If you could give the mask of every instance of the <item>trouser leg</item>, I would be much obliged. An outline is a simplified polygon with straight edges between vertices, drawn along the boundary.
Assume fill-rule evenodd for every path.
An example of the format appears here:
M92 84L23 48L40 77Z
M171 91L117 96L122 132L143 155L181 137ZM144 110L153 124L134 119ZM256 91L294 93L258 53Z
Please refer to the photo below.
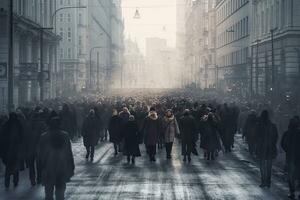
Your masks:
M6 166L5 173L5 187L7 187L7 189L10 185L10 172L9 174L8 170Z
M269 187L271 185L271 181L272 169L272 161L270 158L268 161L267 159L266 166L266 183Z
M289 189L291 194L294 194L295 193L296 185L296 168L294 164L290 163L288 165L288 173Z
M45 200L54 200L53 194L54 192L54 185L50 184L48 185L47 183L45 186Z
M64 195L65 197L66 184L58 184L60 185L55 185L55 192L56 200L63 200L65 199Z
M19 171L15 171L17 172L14 172L13 176L13 180L14 186L17 186L19 182Z
M260 162L260 167L261 179L261 183L264 185L266 183L265 176L265 162L266 161L262 160Z
M114 144L115 155L119 154L118 153L118 145L119 144L115 143Z
M90 155L90 146L86 146L86 150L87 154L86 155L86 159L88 159Z
M35 164L35 159L34 157L30 157L28 160L29 174L29 178L32 184L35 184L36 179Z
M95 158L94 157L94 155L95 147L93 146L90 147L90 153L91 151L90 155L91 153L91 159Z

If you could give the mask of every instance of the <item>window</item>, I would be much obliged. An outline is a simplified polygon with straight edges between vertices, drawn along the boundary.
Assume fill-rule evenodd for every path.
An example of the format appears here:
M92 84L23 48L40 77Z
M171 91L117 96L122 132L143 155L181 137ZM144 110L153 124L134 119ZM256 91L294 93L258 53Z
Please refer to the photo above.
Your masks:
M60 14L60 22L63 22L63 14Z
M63 5L63 0L60 0L60 5Z
M82 45L82 36L79 36L79 42L78 40L79 45Z
M68 36L68 41L71 42L71 28L68 28L68 35L67 38Z
M68 13L68 22L71 22L71 15L72 14Z
M61 57L62 59L64 54L63 53L64 51L62 47L60 50L60 59Z
M71 59L71 48L68 48L68 58Z
M60 28L60 35L63 39L63 28Z

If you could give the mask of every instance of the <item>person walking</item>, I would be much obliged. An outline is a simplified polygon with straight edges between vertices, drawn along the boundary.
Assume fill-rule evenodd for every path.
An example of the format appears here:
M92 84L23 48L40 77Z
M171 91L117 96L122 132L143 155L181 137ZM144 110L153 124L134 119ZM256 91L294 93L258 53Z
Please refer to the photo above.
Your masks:
M264 110L261 115L258 124L257 129L258 133L257 142L256 154L258 158L260 161L261 183L260 187L266 187L270 188L271 186L271 181L272 163L273 159L275 159L277 155L277 146L278 134L276 124L272 123L269 117L269 112L266 110Z
M74 170L75 168L73 154L72 150L71 143L68 133L60 130L60 119L57 117L55 117L50 120L49 125L49 130L41 136L38 146L38 161L41 167L42 175L42 183L45 189L45 200L53 200L54 191L55 189L55 194L56 200L64 200L64 196L66 188L66 183L68 183L74 174Z
M256 112L253 110L252 109L246 120L245 124L243 128L243 136L248 144L248 148L250 155L254 155L256 150L254 149L256 149L255 145L257 136L257 129L256 131L257 125L257 119Z
M135 159L136 157L140 157L141 155L139 147L139 143L140 137L137 123L134 116L132 115L131 114L128 121L124 126L124 147L123 152L124 156L127 156L127 163L130 163L135 164Z
M82 128L82 132L81 133L83 137L83 141L84 145L86 148L86 159L89 159L89 156L92 163L93 162L94 156L95 146L97 145L100 138L100 136L99 138L101 128L101 124L99 124L99 120L96 115L94 110L92 108L84 121Z
M189 110L187 108L184 112L183 116L181 117L179 121L180 137L182 145L182 154L184 157L183 161L186 162L187 158L190 163L191 161L191 155L194 145L195 141L197 137L197 129L195 120L193 116L191 115Z
M122 123L121 118L120 118L116 109L113 109L112 116L109 121L108 125L108 129L110 138L110 142L112 142L114 146L115 154L115 156L118 155L118 152L121 152L120 146L121 140L122 142L121 129Z
M157 146L159 136L162 130L161 123L156 112L154 107L151 107L148 115L145 119L142 127L142 131L144 135L144 141L147 151L147 153L151 162L155 162L156 160L155 156L156 154L156 144Z
M1 137L0 142L1 140L0 149L2 160L5 166L5 187L9 189L10 183L10 177L13 176L13 182L15 187L18 186L19 180L19 171L22 152L23 142L24 141L23 134L23 128L20 122L16 113L13 112L9 114L9 118L8 120L3 126Z
M175 137L176 136L180 134L180 133L177 121L171 109L169 109L168 111L167 109L165 116L163 120L164 142L165 140L166 155L167 159L171 159L171 155L173 144Z
M300 145L299 147L300 141L300 133L299 122L295 117L290 120L290 121L288 129L284 134L281 141L281 145L282 149L286 152L286 158L288 177L289 187L290 193L289 198L291 199L295 199L296 184L297 176L299 172L300 164ZM299 198L300 200L300 196L299 194Z

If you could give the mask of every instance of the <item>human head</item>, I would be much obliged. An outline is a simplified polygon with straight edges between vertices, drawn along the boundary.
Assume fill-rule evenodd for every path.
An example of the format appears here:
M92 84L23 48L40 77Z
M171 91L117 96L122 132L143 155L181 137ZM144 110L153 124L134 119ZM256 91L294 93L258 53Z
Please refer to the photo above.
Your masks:
M60 127L60 118L58 117L52 117L49 122L49 129L52 130L58 130Z
M165 114L166 114L167 117L171 117L173 115L173 111L170 109L168 109Z
M269 112L267 110L263 110L261 114L261 119L264 121L269 121Z

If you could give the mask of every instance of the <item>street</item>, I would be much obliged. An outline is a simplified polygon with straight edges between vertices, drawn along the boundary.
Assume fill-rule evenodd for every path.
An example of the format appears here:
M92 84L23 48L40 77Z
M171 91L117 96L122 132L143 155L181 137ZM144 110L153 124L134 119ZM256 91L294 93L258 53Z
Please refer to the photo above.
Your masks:
M164 150L160 150L158 154L156 163L150 163L144 149L141 144L142 157L136 159L135 167L126 163L126 158L120 155L116 157L112 156L114 151L112 145L108 143L101 143L96 150L94 164L84 160L85 151L80 141L73 144L73 150L75 159L76 167L75 175L67 187L66 195L66 199L70 200L99 199L190 199L235 200L233 199L241 200L256 199L267 200L286 199L288 192L287 185L282 179L279 172L274 172L272 189L261 189L258 185L260 184L259 169L241 145L240 139L232 154L221 154L215 162L209 162L203 159L202 151L200 157L192 156L192 163L183 163L180 154L181 151L178 140L173 150L173 158L170 162L165 159L165 154ZM12 200L19 199L26 200L43 199L43 189L41 186L31 187L26 171L21 173L20 181L20 185L15 189L4 190L3 177L1 180L0 195L2 200Z

